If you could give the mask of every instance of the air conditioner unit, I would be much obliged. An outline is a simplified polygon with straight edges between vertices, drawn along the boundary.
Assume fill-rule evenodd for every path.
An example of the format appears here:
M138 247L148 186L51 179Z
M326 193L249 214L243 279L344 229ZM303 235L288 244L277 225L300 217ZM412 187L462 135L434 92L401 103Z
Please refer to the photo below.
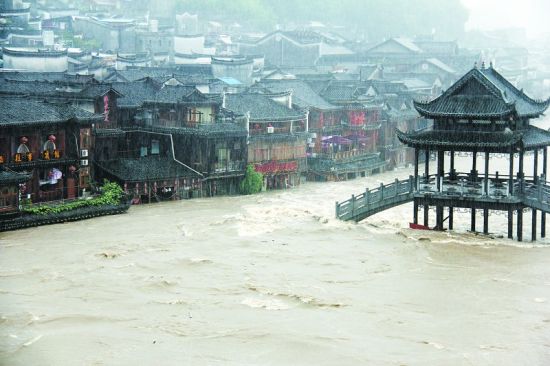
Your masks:
M314 146L315 148L315 143L308 143L308 146L313 148Z
M274 133L274 127L268 126L267 129L267 133Z
M83 157L88 157L88 149L82 149L80 153L80 156Z
M83 166L88 166L88 159L83 159L80 161L80 165Z

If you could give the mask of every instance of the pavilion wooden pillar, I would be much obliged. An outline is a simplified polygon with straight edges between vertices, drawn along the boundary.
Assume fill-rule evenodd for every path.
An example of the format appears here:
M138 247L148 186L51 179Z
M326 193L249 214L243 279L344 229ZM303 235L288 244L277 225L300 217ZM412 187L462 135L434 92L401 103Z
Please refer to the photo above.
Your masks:
M485 162L484 183L484 195L487 196L489 195L489 156L490 156L488 151L486 151L485 154ZM483 233L487 235L489 231L488 228L489 214L489 210L488 208L484 208L483 213L484 220L483 227Z
M533 165L533 179L535 184L539 183L538 182L538 149L535 149L533 152L534 156Z
M415 148L414 151L414 183L415 185L414 190L415 192L418 188L418 182L419 162L419 152L418 148Z
M547 168L547 147L544 147L543 152L543 170L542 168L543 179L542 184L546 184ZM543 211L541 211L541 238L545 238L546 226L546 213Z
M523 183L524 177L524 173L523 169L524 165L524 152L522 148L519 153L519 167L518 174L519 188L519 192L520 194L523 193L523 189L524 181Z
M425 183L429 185L429 149L426 149L425 152ZM424 226L428 227L429 225L429 206L426 204L424 204Z
M442 183L444 175L444 151L438 149L437 156L437 173L436 177L437 181L436 183L437 191L440 192L442 191ZM443 205L436 205L436 230L443 230Z
M484 195L486 195L486 197L489 193L489 156L490 158L489 152L486 151L485 154L485 164L484 183Z
M511 239L513 238L513 211L514 210L510 209L508 211L508 238Z
M414 186L415 184L413 191L417 191L418 190L419 180L418 174L419 170L419 153L420 153L419 149L415 147L414 152ZM414 212L413 213L413 222L414 224L418 224L418 203L416 199L414 199L413 208Z
M455 168L455 151L451 149L450 154L450 180L454 180L453 181L457 179ZM453 230L454 224L454 209L451 205L448 209L449 209L448 220L448 226L449 230Z
M426 182L424 183L429 183L429 151L427 148L425 151L425 176Z
M531 231L532 233L531 240L536 242L536 238L537 234L536 235L537 227L537 210L534 208L532 208L532 224L531 222L532 227ZM533 154L534 154L533 167L533 180L535 184L538 184L538 149L534 149Z
M517 239L518 241L522 241L522 237L523 221L523 209L521 208L517 210Z
M532 241L536 241L537 220L537 210L533 208L532 209L532 235L531 239Z
M423 224L425 227L429 227L429 206L426 204L424 204L424 211Z
M485 208L483 210L484 223L483 224L483 232L486 236L489 232L488 226L489 216L489 209Z
M450 153L450 171L451 179L453 180L456 178L455 173L455 154L454 150L451 150Z
M509 180L508 187L509 194L511 197L514 193L513 185L514 183L514 152L512 151L510 152L509 169Z
M472 169L471 174L472 172L472 178L477 175L477 151L474 150L472 153Z
M477 152L475 149L472 153L472 164L471 177L471 179L473 183L477 174ZM471 210L471 231L474 232L476 231L476 209L472 207Z

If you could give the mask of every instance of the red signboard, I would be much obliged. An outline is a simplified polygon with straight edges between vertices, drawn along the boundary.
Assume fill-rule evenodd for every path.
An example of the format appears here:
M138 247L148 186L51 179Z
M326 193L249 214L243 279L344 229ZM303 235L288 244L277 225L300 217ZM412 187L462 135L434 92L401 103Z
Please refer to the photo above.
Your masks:
M298 168L298 164L296 161L288 162L278 162L275 161L267 163L255 165L255 171L265 174L266 173L288 172L292 171L296 171Z

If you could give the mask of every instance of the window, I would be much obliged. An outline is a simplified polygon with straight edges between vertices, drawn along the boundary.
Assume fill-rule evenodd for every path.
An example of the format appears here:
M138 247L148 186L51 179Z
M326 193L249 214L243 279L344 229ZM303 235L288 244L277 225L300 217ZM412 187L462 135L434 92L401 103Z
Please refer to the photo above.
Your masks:
M140 157L146 157L148 155L147 152L148 149L147 146L141 146L140 151Z
M151 155L157 154L158 156L160 150L159 141L157 140L152 140L151 145Z

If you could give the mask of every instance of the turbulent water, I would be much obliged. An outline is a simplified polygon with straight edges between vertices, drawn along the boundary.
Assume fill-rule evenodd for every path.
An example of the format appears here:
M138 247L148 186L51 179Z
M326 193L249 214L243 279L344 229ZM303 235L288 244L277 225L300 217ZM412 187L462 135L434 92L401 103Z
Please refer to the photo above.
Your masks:
M468 233L469 213L455 215L455 233L414 231L406 228L412 217L412 203L389 210L358 224L338 222L334 217L334 202L366 188L411 173L406 169L342 183L309 183L291 190L246 197L230 197L172 202L131 208L129 214L0 234L0 365L515 365L550 365L550 240L519 243L500 237L507 232L505 216L491 216L490 237ZM531 238L528 224L523 237Z

